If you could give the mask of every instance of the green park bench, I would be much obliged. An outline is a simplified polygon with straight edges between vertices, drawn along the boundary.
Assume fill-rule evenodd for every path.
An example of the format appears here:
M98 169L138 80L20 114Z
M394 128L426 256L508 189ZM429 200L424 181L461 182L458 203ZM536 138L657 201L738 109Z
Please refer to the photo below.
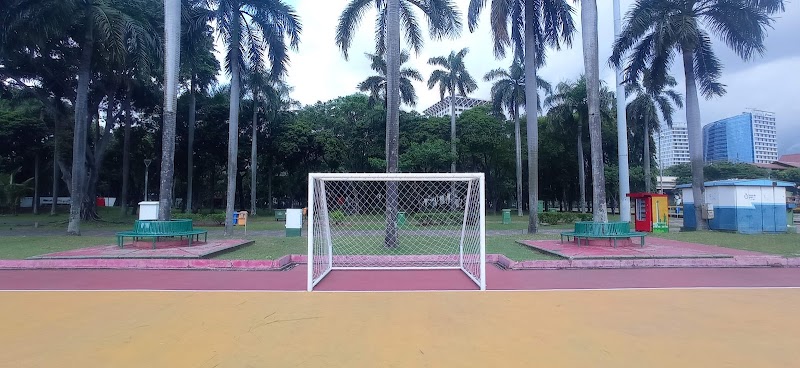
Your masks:
M207 231L200 229L194 229L193 224L191 219L177 219L169 221L136 220L133 231L119 232L116 234L117 238L117 243L120 248L123 248L124 238L133 238L133 242L143 238L153 238L153 249L155 249L155 244L160 238L173 237L177 237L182 240L186 236L189 241L189 246L191 246L195 236L198 242L200 235L204 235L204 241L207 241Z
M563 243L565 236L568 241L573 237L577 242L579 247L581 243L581 239L586 239L587 241L591 239L612 239L615 248L617 239L628 239L637 237L641 238L641 246L645 246L645 239L646 233L638 232L632 232L630 229L630 224L626 222L611 222L605 223L584 221L575 223L574 231L561 233L561 242Z

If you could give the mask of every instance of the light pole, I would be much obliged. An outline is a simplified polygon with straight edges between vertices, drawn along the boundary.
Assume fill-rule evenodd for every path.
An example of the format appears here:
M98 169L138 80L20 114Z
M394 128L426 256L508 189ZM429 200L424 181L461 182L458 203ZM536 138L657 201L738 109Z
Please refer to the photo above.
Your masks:
M144 159L144 163L146 167L145 176L145 186L144 184L145 193L144 200L147 201L149 200L148 186L149 176L149 167L152 161L151 159Z
M618 156L619 180L620 220L624 222L630 222L631 218L631 204L630 199L627 195L630 191L630 183L627 128L626 111L626 97L623 84L623 80L622 65L616 69L616 91L617 113ZM621 22L620 0L613 0L614 32L615 38L619 36L621 32Z

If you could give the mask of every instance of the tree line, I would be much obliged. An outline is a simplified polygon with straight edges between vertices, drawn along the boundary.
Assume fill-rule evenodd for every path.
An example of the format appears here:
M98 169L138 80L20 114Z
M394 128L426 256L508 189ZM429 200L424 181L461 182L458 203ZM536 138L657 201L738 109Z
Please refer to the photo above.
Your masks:
M195 181L218 182L225 173L225 205L228 218L244 195L243 168L250 168L250 206L258 208L258 177L268 170L267 180L292 180L291 171L278 169L283 165L305 165L306 169L366 171L430 170L442 158L450 162L450 171L482 168L494 180L495 200L502 199L503 165L499 156L477 155L472 151L500 143L484 142L473 147L462 142L470 113L461 127L451 112L449 136L408 138L437 120L418 117L425 127L409 126L399 104L414 100L405 80L422 77L401 68L403 40L410 51L419 52L425 41L419 15L425 19L430 39L457 38L462 32L462 13L451 0L351 0L340 15L334 39L346 59L365 9L377 8L373 69L381 75L357 87L370 94L366 102L371 132L356 139L380 141L375 132L384 132L382 145L348 145L336 135L353 127L320 130L303 116L334 103L327 102L296 110L285 82L290 49L298 49L303 26L293 7L280 0L66 0L9 0L3 6L0 57L1 92L10 109L39 111L31 144L10 151L10 161L52 147L53 177L60 177L72 197L68 234L80 234L80 221L96 218L94 199L102 186L111 147L122 145L120 197L125 207L135 185L131 180L137 149L150 146L161 151L159 185L162 219L168 218L181 170L185 171L185 208L195 210ZM559 150L546 129L572 130L579 187L590 181L592 190L577 188L581 208L588 207L585 195L590 192L595 221L607 221L607 194L614 191L614 144L613 95L600 83L596 0L580 0L585 78L557 85L553 93L541 99L537 70L546 63L546 53L571 45L576 29L573 18L578 9L567 1L471 0L465 17L470 33L478 30L481 11L490 3L492 37L497 58L513 53L513 65L484 77L495 82L492 108L473 117L492 128L512 126L512 197L527 197L527 207L535 207L539 197L564 199L572 186L558 186L540 179L570 175L566 169L555 173L547 156ZM630 150L633 160L640 155L644 182L652 184L649 130L671 120L672 110L681 107L683 96L670 89L677 84L667 72L678 54L684 66L686 119L689 126L694 196L702 199L703 170L698 91L708 98L725 94L720 81L722 66L712 51L712 35L720 39L746 61L764 52L763 41L776 13L783 11L783 0L639 0L629 10L609 62L625 70L623 81L633 100L626 110L633 135L640 124L642 148ZM440 67L429 79L429 86L453 97L473 91L475 82L462 66L467 49L428 61ZM195 155L205 157L225 134L227 124L227 153L195 162ZM217 101L228 111L203 122L205 104ZM215 34L222 40L225 62L219 66L212 53ZM260 144L278 146L292 155L268 156ZM220 70L231 76L230 86L213 86ZM214 142L202 145L203 124L216 133ZM238 143L248 132L251 144L249 159ZM536 211L529 211L529 232L537 231ZM194 175L195 166L214 165L203 176ZM523 186L522 159L527 163L527 186ZM515 122L524 110L525 129ZM186 126L186 145L182 145L181 127ZM560 197L551 193L548 186L562 190ZM58 180L52 180L53 192L60 192ZM507 123L500 113L508 113L514 123ZM539 105L547 112L540 120ZM387 210L394 206L387 194ZM542 149L553 142L553 152ZM259 171L259 159L268 169ZM394 231L387 228L387 240Z

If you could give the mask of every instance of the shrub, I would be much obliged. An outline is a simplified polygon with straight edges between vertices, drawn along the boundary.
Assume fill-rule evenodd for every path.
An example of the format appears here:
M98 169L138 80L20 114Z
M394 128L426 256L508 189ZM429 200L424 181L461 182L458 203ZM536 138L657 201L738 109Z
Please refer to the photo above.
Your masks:
M335 224L340 224L344 221L345 217L345 214L340 210L336 210L329 213L329 220Z

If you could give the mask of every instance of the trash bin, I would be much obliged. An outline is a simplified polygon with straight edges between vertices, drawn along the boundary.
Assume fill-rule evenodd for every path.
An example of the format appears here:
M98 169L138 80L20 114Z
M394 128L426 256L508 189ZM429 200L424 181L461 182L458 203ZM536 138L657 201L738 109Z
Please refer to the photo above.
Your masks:
M286 210L284 209L276 209L275 212L275 220L278 221L285 221L286 219Z
M511 224L511 209L502 209L502 224L508 225L506 224Z
M286 209L286 234L285 232L286 237L301 237L303 219L302 218L302 209Z
M397 223L398 227L404 227L406 223L406 213L401 211L397 213Z
M248 212L246 211L241 211L237 213L239 214L233 214L236 219L235 225L239 226L245 226L245 228L247 224Z
M238 212L234 212L233 214L232 225L237 226L238 222L239 213Z

